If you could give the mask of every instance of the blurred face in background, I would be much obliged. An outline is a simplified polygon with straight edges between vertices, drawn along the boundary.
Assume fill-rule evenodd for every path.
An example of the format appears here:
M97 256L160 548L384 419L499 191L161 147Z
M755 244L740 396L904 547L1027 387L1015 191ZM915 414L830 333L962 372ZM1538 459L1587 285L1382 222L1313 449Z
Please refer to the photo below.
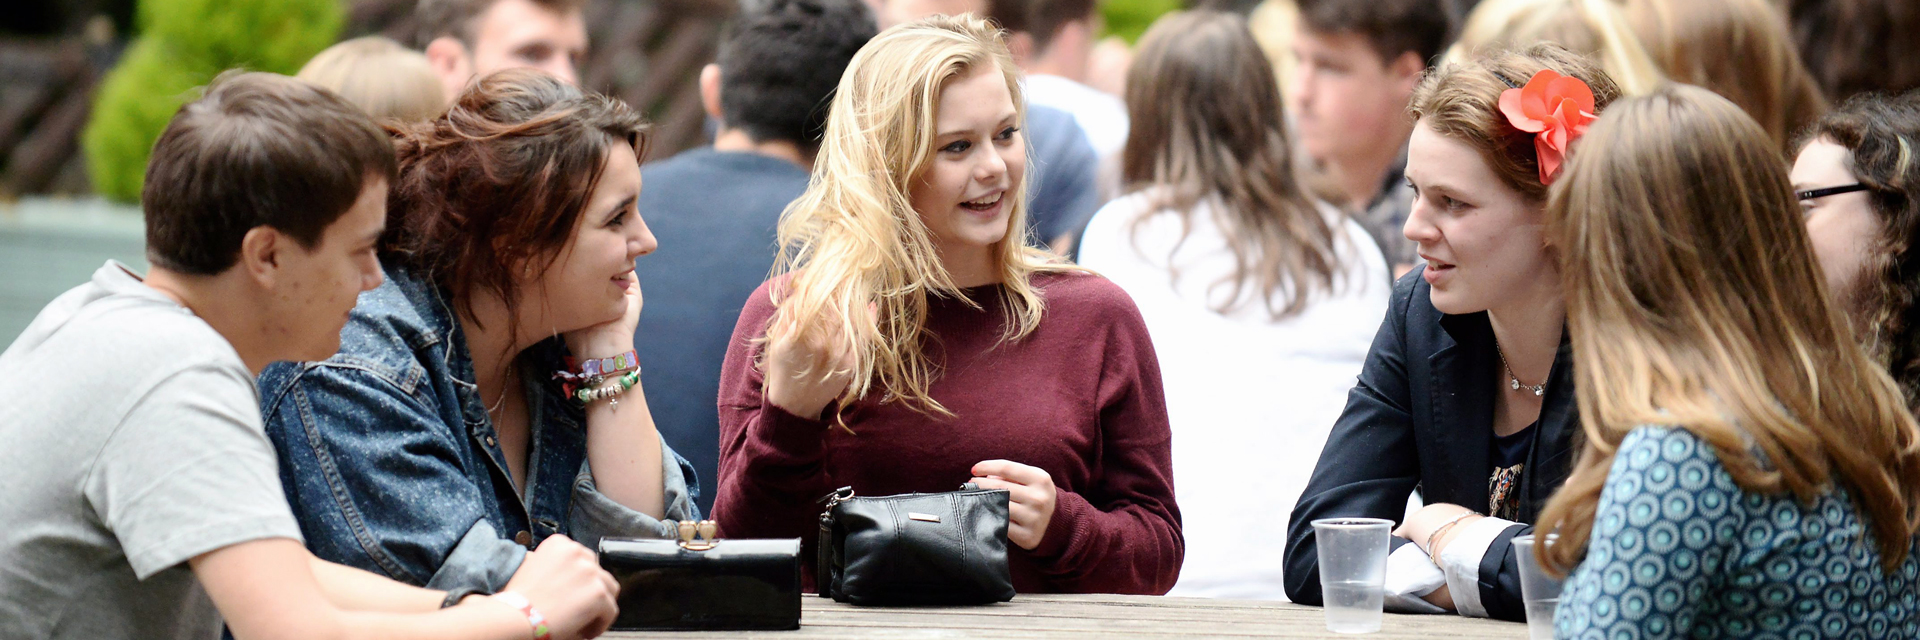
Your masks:
M1865 290L1867 264L1877 243L1878 222L1866 191L1856 191L1800 201L1810 240L1832 296L1850 311L1858 309L1857 301L1868 294ZM1851 185L1860 182L1851 170L1852 153L1846 148L1824 137L1808 142L1799 153L1791 171L1792 188L1798 192Z
M588 39L583 15L577 10L558 12L528 0L498 0L476 18L472 26L473 41L470 47L451 36L439 38L428 45L426 53L441 78L448 100L454 100L474 78L504 69L525 67L539 69L569 84L579 84L578 67L586 56Z
M1301 25L1296 32L1292 50L1297 62L1289 80L1288 107L1295 118L1299 142L1311 158L1337 166L1355 157L1366 158L1397 152L1406 141L1406 111L1411 94L1426 66L1415 53L1407 52L1390 61L1382 59L1367 37L1354 33L1320 33Z

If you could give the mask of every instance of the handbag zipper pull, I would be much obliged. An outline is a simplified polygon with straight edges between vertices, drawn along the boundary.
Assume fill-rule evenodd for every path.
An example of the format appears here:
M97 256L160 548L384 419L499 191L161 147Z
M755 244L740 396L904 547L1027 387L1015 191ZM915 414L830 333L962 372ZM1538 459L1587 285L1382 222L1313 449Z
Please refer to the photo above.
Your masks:
M833 509L840 503L853 497L855 493L851 486L846 486L838 489L820 498L816 502L825 504L820 519L823 529L829 526Z

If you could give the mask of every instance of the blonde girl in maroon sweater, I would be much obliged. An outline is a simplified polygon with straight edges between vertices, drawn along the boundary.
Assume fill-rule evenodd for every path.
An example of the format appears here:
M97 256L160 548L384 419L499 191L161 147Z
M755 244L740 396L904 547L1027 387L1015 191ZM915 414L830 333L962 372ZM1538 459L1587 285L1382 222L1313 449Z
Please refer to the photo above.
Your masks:
M1028 168L1018 74L996 29L976 17L935 17L883 31L853 59L836 92L811 186L788 210L780 225L782 273L747 300L722 371L719 402L721 455L715 514L727 536L813 538L818 514L815 499L843 485L862 495L950 491L967 482L1010 491L1010 563L1016 588L1025 592L1164 593L1176 581L1184 549L1173 493L1168 426L1156 359L1138 310L1116 285L1034 248L1023 235Z

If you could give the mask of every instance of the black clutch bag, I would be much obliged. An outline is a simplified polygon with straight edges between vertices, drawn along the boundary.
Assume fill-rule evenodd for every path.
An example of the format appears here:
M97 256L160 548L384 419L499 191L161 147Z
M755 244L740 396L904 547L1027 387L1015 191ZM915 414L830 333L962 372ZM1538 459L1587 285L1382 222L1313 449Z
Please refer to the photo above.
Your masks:
M983 490L969 483L956 492L912 494L877 497L856 497L849 486L821 499L826 505L820 520L820 543L816 577L821 595L855 605L961 605L1006 602L1015 596L1007 560L1009 494L1003 490Z
M615 630L798 630L801 618L799 551L800 539L716 539L714 522L680 522L680 540L605 538L599 544L599 562L620 584L619 611L611 629Z

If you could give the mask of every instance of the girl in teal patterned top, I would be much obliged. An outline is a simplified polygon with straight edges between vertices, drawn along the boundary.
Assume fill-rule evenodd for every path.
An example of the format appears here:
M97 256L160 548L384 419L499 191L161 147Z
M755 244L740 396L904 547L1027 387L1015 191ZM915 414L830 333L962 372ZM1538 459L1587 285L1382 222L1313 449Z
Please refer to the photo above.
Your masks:
M1579 361L1575 385L1586 443L1574 471L1542 515L1539 530L1560 532L1560 542L1543 555L1549 569L1571 568L1555 622L1561 638L1920 638L1920 558L1914 552L1920 516L1920 431L1885 370L1869 359L1828 299L1778 151L1757 124L1731 103L1707 90L1670 84L1645 97L1619 101L1594 123L1548 201L1546 237L1560 254L1570 336Z

